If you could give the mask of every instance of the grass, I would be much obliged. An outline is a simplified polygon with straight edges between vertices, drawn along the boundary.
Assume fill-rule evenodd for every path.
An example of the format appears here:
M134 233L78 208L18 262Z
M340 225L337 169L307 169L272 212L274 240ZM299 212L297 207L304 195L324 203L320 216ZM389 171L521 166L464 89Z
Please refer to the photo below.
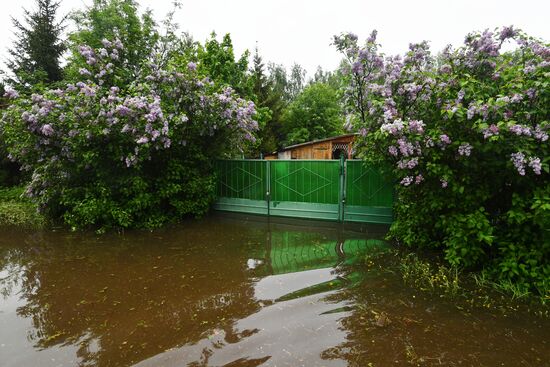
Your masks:
M45 220L43 216L39 214L36 205L27 199L23 197L24 188L20 187L12 187L8 188L0 188L0 225L5 226L13 226L33 228L42 228L45 224Z
M456 267L450 267L425 260L420 259L416 254L411 253L404 256L401 260L399 266L404 282L424 291L429 291L439 293L443 293L449 296L454 297L458 296L462 291L462 287L460 283L461 273Z
M426 256L403 249L399 250L395 249L383 254L368 255L365 259L365 266L370 267L379 266L392 271L400 276L405 284L412 288L433 296L449 299L461 310L474 308L498 309L506 314L523 309L546 318L550 317L550 310L547 306L550 302L550 294L547 290L540 292L533 292L521 286L509 281L496 281L487 271L467 271L445 264L440 258L433 256Z

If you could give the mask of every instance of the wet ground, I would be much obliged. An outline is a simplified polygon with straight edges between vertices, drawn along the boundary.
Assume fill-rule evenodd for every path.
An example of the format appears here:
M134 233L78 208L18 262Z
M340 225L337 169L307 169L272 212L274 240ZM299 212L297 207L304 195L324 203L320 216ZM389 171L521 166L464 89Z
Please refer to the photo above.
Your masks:
M385 227L342 227L335 224L218 215L210 218L157 231L101 235L0 229L0 366L366 366L550 366L550 324L548 320L520 312L508 314L486 309L463 310L451 301L419 293L404 285L400 275L391 268L367 267L362 263L366 255L384 248Z

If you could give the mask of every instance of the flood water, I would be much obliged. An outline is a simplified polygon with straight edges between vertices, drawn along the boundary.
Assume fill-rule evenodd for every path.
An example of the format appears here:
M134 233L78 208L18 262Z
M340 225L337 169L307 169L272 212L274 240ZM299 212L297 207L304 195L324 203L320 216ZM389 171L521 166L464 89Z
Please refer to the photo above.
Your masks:
M490 309L463 310L453 302L417 292L404 285L398 273L390 269L364 266L365 254L384 247L385 227L342 227L337 224L216 215L210 218L152 232L135 232L97 236L92 234L0 229L0 366L229 366L550 366L550 325L547 319L519 312L506 315Z

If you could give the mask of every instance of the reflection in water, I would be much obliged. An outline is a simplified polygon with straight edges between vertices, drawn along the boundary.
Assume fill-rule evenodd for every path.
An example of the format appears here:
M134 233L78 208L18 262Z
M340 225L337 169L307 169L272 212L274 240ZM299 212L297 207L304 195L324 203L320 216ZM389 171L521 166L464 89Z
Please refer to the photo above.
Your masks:
M392 272L368 271L355 264L374 248L385 247L381 239L386 228L368 228L367 232L345 230L337 225L306 221L307 227L277 222L218 216L153 233L134 232L123 235L96 236L88 234L14 232L7 230L0 231L0 359L2 366L349 366L417 364L429 365L493 365L502 362L512 365L540 365L549 358L546 346L548 323L526 317L521 320L497 318L483 311L474 317L461 314L451 305L414 296ZM375 315L387 314L392 324L381 327ZM483 353L492 348L500 354Z

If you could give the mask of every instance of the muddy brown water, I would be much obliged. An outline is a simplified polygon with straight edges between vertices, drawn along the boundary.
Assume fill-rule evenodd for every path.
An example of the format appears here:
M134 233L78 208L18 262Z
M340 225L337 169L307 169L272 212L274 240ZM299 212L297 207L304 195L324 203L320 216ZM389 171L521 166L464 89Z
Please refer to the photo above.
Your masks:
M550 323L545 319L521 312L509 314L483 309L463 313L453 302L417 292L404 285L398 273L390 269L364 266L362 262L366 254L384 247L382 239L387 228L374 226L344 227L330 223L267 219L242 216L216 215L208 218L157 231L101 235L0 229L0 366L287 366L550 366Z

